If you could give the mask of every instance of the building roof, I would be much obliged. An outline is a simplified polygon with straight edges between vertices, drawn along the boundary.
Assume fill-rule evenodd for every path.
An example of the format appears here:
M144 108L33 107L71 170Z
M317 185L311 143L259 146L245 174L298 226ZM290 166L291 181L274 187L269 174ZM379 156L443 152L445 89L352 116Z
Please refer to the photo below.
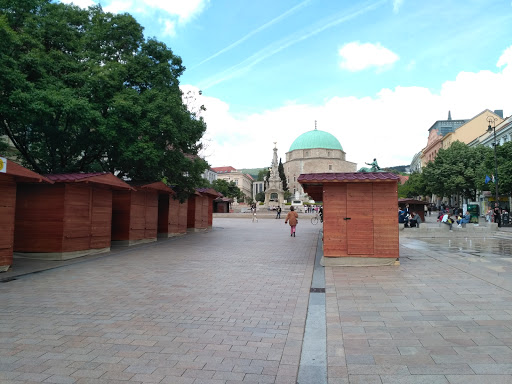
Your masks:
M317 148L330 149L343 150L341 145L337 138L333 135L327 132L315 129L304 133L295 139L290 148L289 152L296 150Z
M52 184L54 182L49 179L26 168L8 159L7 159L5 163L0 169L5 168L5 172L0 172L0 181L3 175L14 177L14 181L19 182L44 182Z
M175 193L171 188L161 181L157 181L159 182L130 182L129 184L137 189L150 189L156 191L160 193L168 194L172 194L174 195Z
M44 175L49 179L56 183L91 183L107 185L115 189L133 189L132 187L123 181L112 174L112 173L97 172L95 173L80 173L58 174Z
M336 182L362 182L385 181L397 181L401 178L395 174L387 172L356 172L352 173L321 173L301 174L298 179L298 182L302 184L312 184Z
M224 167L215 167L211 168L211 170L217 173L225 173L236 172L237 170L231 166L226 166Z
M196 191L202 194L211 195L211 196L219 198L223 196L223 195L212 188L197 188Z

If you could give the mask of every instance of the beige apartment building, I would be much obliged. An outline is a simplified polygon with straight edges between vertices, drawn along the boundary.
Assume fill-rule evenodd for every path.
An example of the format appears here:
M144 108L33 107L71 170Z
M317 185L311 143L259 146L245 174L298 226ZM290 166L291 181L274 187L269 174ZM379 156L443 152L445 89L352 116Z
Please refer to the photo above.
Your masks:
M221 179L225 180L229 182L234 181L237 186L246 197L247 198L246 202L251 202L253 198L253 186L252 186L254 179L248 174L243 173L230 166L226 166L222 167L214 167L210 169L217 173L217 179Z

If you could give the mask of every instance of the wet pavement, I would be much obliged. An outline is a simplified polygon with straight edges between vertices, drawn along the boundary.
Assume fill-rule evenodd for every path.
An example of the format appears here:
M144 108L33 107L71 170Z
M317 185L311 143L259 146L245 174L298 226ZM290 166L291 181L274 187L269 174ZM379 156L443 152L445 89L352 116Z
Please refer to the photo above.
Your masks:
M303 219L299 221L296 238L289 237L289 226L282 220L260 220L215 218L213 230L56 265L50 270L34 274L29 261L17 262L10 276L17 279L0 284L0 383L190 383L296 383L299 370L314 267L320 228ZM325 282L326 368L328 383L470 383L512 383L512 263L510 238L491 237L479 239L400 239L400 266L374 267L328 267L323 270Z

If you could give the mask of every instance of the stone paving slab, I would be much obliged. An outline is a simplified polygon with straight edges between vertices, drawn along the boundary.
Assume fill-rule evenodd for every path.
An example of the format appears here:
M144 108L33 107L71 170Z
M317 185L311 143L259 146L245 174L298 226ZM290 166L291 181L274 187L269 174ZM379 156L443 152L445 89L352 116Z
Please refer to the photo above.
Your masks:
M512 319L508 319L512 311L512 255L508 240L490 239L444 239L424 240L400 238L400 265L391 267L341 268L326 267L327 317L327 336L329 383L473 383L512 383Z
M296 383L319 228L299 222L296 238L289 237L289 226L283 220L267 220L257 223L241 220L217 219L213 230L189 235L95 258L33 275L27 275L0 285L0 382L97 383Z
M215 218L213 230L87 258L36 274L22 274L15 280L0 284L0 383L112 383L187 383L295 383L297 378L319 229L302 216L296 238L291 238L284 220L263 220L253 224L250 219ZM326 293L327 370L329 383L470 383L512 383L512 260L510 240L492 238L400 239L401 265L381 267L325 267Z

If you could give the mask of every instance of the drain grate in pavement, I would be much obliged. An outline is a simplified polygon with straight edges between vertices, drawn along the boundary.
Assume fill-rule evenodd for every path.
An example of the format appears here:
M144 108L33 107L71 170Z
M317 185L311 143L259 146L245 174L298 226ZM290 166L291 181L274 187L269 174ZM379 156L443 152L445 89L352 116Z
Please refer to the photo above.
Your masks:
M310 288L310 292L313 293L325 293L325 288Z

